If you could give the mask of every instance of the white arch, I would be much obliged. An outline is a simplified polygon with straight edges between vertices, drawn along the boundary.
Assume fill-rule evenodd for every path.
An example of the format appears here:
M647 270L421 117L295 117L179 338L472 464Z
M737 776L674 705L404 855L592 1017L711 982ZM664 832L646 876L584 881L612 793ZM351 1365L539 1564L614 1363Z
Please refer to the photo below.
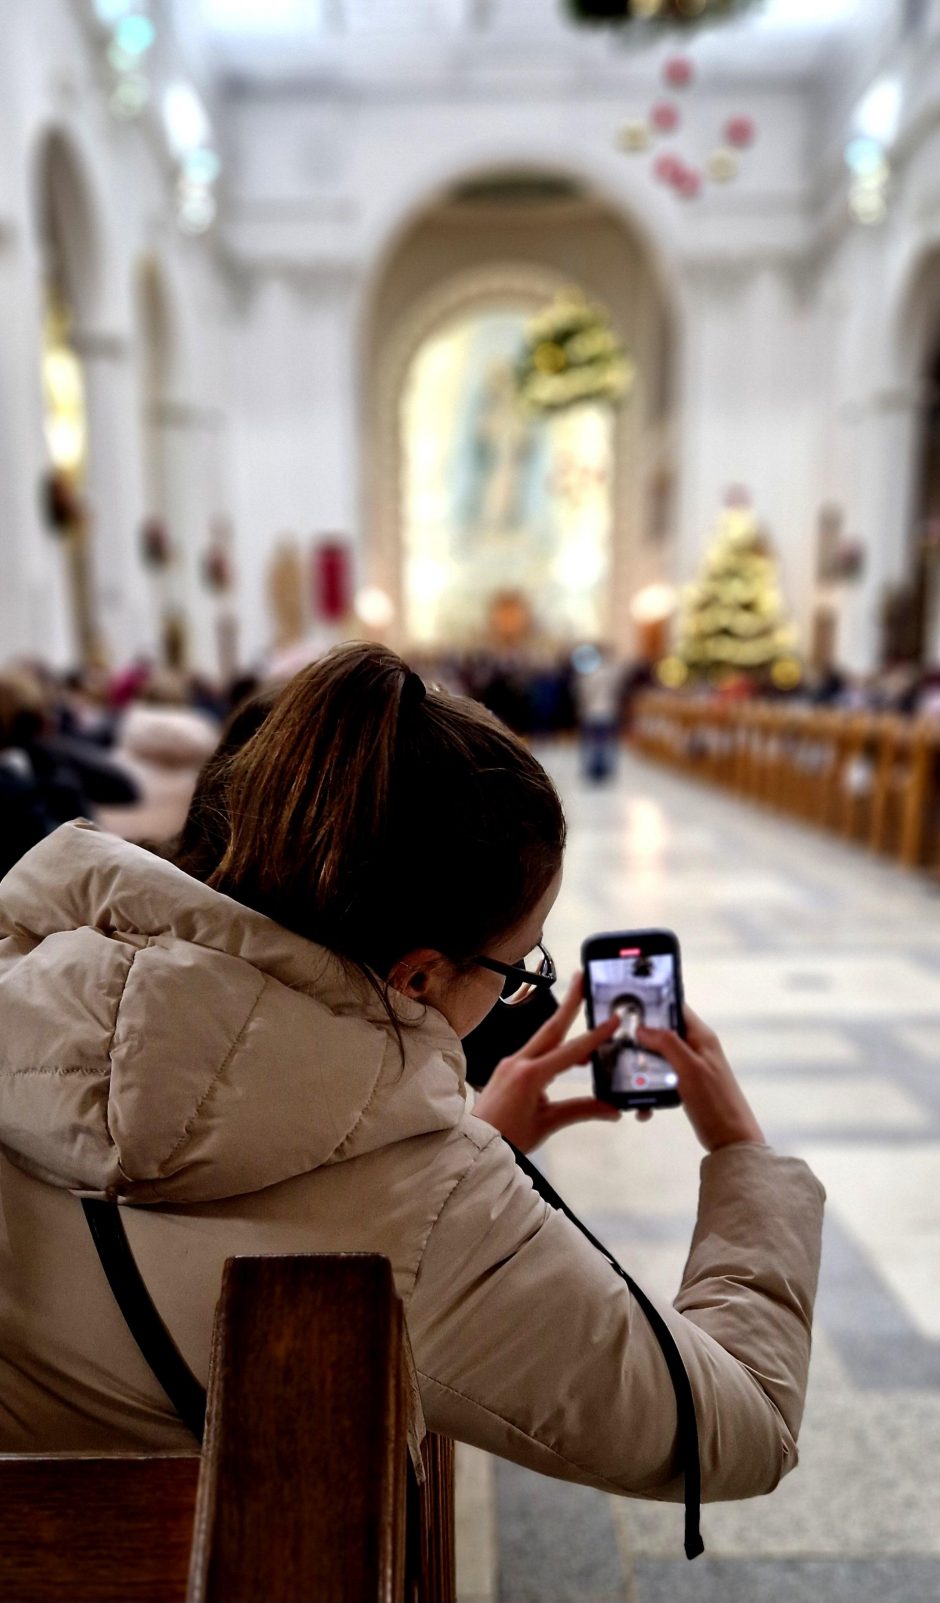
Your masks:
M904 244L888 276L885 299L886 315L880 332L878 370L881 386L886 391L913 392L917 390L930 350L931 341L940 337L940 223L935 223Z
M623 155L572 155L569 145L553 136L507 145L504 139L478 139L458 152L443 154L430 149L407 163L407 177L397 189L382 193L365 229L363 255L366 266L360 285L360 331L365 331L370 310L390 260L413 226L439 203L454 184L509 171L565 178L585 186L593 199L609 210L622 226L644 245L666 303L672 325L678 332L681 303L678 268L680 251L675 204L662 192L648 185L642 169Z
M510 302L537 310L570 281L570 275L537 260L493 260L453 273L421 293L396 326L372 353L374 381L366 430L367 456L371 469L365 489L365 525L369 530L369 579L386 590L394 602L396 619L403 619L401 432L400 402L410 367L422 346L438 330L463 312ZM612 531L610 584L605 595L608 612L603 631L614 639L623 628L634 552L616 533L642 524L642 474L636 470L637 405L617 409L614 427L614 479L611 488Z
M111 330L119 323L122 304L113 238L105 196L96 176L97 167L81 130L58 120L39 124L34 137L30 167L30 196L37 237L43 247L48 247L50 231L56 235L68 299L81 332Z

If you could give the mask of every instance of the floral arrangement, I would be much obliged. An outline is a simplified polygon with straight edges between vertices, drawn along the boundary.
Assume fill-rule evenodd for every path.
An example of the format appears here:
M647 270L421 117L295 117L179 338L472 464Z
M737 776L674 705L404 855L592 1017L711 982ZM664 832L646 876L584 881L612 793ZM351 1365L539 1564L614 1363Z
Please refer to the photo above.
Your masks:
M524 408L532 414L549 414L587 402L620 403L630 391L636 371L603 307L588 301L578 289L561 291L554 301L528 324L525 344L516 368L517 391Z

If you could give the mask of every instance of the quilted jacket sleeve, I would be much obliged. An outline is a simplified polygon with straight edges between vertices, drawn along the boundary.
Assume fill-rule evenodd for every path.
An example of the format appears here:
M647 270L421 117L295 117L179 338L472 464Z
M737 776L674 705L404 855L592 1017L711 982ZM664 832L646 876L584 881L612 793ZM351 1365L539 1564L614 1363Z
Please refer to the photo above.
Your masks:
M625 1284L568 1220L540 1199L498 1136L481 1142L479 1122L469 1121L476 1143L473 1160L449 1195L427 1242L408 1312L409 1325L429 1426L548 1474L624 1494L678 1501L684 1492L676 1456L676 1415L671 1381L655 1337ZM794 1463L809 1363L811 1313L818 1271L823 1190L805 1164L754 1145L736 1145L712 1154L703 1161L699 1211L692 1247L675 1306L660 1308L681 1350L696 1399L705 1500L741 1498L768 1492Z

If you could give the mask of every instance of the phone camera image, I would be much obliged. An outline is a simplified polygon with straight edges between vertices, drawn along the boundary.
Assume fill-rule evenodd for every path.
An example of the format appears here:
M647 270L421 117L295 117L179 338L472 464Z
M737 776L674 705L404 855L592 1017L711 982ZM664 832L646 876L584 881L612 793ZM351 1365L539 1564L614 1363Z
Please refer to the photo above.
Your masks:
M640 1026L675 1029L679 1023L675 966L671 953L628 952L618 956L595 959L589 965L595 1022L600 1025L614 1015L619 1021L617 1031L597 1052L597 1068L607 1091L616 1095L651 1095L676 1089L679 1080L669 1064L659 1055L642 1047L636 1036Z

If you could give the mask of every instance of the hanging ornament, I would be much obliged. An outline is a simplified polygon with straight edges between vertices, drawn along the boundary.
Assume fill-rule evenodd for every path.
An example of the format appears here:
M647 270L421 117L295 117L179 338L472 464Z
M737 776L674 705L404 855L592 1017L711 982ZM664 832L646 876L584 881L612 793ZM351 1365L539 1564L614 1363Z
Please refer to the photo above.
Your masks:
M675 132L681 119L678 107L670 101L659 101L653 107L650 114L650 121L657 132L665 134Z
M694 67L690 57L679 55L668 58L663 67L663 78L666 84L672 89L681 90L689 87L694 77Z
M654 174L659 181L669 185L674 184L683 171L683 165L679 157L673 152L663 152L657 158L654 164Z
M756 124L751 117L744 115L738 115L729 119L725 125L724 132L724 137L728 145L741 149L746 148L752 144L756 137Z
M720 147L711 153L705 166L709 177L715 183L726 183L731 181L737 176L740 164L739 159L733 150L726 147Z
M651 138L649 126L644 120L631 120L623 125L618 131L616 142L619 148L629 153L642 153L649 149Z

